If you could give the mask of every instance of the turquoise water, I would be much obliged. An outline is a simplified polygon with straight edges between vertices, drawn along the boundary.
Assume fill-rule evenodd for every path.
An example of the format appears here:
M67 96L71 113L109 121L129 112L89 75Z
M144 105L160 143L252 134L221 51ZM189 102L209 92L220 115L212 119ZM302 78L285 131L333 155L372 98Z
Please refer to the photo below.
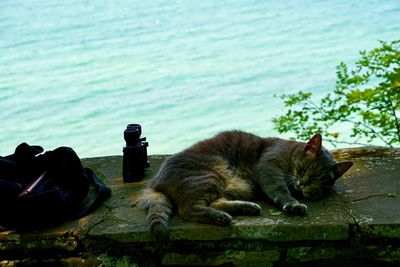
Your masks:
M12 153L16 145L24 141L51 149L62 145L71 146L83 157L120 154L124 144L122 133L127 123L142 123L144 134L150 142L149 154L176 152L194 142L226 129L241 129L265 136L277 136L270 119L284 112L282 102L272 95L307 90L319 95L333 89L335 84L335 67L342 61L350 63L358 59L358 51L378 47L378 39L388 41L400 38L400 1L357 0L241 1L200 1L196 0L164 1L114 1L2 0L0 4L0 156Z

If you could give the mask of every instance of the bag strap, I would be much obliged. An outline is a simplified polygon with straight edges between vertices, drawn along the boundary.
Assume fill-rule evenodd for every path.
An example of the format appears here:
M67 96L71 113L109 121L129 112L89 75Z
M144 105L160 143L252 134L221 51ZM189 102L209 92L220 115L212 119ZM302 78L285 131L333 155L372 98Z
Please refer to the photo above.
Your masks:
M84 201L82 207L76 214L71 217L74 219L78 219L83 217L87 215L93 211L98 207L106 200L111 196L111 189L98 178L93 171L89 168L84 168L84 170L89 179L90 185L92 187L94 187L94 190L89 190L89 195Z

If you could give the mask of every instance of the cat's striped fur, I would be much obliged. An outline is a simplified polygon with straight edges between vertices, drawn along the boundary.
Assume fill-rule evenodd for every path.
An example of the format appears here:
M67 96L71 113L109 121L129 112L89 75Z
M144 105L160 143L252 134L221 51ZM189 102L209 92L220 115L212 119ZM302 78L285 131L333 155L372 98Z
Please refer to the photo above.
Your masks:
M268 198L272 200L277 207L288 213L299 215L304 215L307 209L306 205L299 202L295 197L313 200L318 199L328 194L335 181L339 177L351 167L352 163L348 162L337 163L328 151L321 146L321 137L318 133L307 143L285 140L277 138L264 138L248 133L240 131L228 131L219 134L212 138L200 142L170 157L164 162L155 178L149 181L141 199L142 206L148 209L147 221L152 233L158 237L166 237L168 232L168 221L175 208L182 219L225 226L231 224L232 220L231 215L259 215L261 207L252 201Z

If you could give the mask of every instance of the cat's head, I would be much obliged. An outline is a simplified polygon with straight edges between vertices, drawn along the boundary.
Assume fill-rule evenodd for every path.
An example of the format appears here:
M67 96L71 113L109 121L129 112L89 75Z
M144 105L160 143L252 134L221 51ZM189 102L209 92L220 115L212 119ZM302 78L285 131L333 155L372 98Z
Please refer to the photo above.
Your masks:
M293 164L292 169L293 179L291 189L305 198L309 200L315 200L329 194L336 180L344 174L353 164L351 161L339 162L335 161L333 157L327 150L322 147L322 138L320 134L315 134L306 144L299 148L293 159Z

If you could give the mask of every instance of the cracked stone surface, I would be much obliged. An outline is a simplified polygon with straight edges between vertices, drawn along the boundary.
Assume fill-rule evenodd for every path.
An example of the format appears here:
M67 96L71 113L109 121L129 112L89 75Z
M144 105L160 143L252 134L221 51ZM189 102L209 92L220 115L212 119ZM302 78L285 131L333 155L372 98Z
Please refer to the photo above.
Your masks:
M267 201L258 202L262 207L261 216L251 217L234 217L234 225L227 227L221 227L184 221L174 215L170 223L170 241L198 240L203 241L214 241L230 239L259 240L268 242L331 241L347 241L355 234L365 238L381 238L400 239L400 149L371 148L337 150L333 153L338 160L352 160L354 165L336 184L334 192L328 198L315 202L307 202L309 209L305 217L289 216L279 212ZM135 183L122 183L122 156L116 156L82 159L84 165L93 169L98 176L113 189L112 197L93 213L79 220L66 223L58 227L30 232L18 232L7 229L0 230L0 254L9 250L21 249L23 251L31 251L48 248L54 248L65 251L82 251L82 246L91 249L96 249L96 244L111 242L122 244L155 244L154 239L148 232L144 224L146 213L136 204L147 179L154 176L166 156L150 156L151 166L144 181Z
M357 157L343 151L337 151L337 158L352 158L354 164L349 173L338 184L339 193L344 202L347 206L351 215L355 221L359 234L371 237L384 237L400 239L400 150L396 149L392 150L388 149L373 149L360 151L353 149L354 153Z

